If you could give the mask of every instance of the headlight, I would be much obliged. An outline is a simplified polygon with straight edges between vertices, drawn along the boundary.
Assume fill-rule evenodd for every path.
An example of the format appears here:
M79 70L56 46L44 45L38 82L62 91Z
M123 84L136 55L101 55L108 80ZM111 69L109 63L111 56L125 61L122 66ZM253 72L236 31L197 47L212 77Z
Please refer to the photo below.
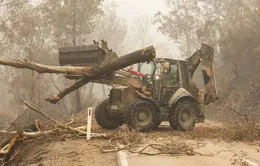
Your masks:
M159 74L158 76L157 74L155 77L155 80L159 80L160 78Z

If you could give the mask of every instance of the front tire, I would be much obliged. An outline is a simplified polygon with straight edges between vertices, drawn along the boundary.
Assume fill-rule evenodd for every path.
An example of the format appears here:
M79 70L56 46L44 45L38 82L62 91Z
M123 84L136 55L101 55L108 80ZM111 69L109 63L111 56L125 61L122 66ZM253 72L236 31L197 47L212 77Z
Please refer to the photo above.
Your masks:
M159 111L157 107L155 104L149 101L138 99L129 104L128 108L126 110L125 119L129 127L135 130L143 132L147 132L153 129L158 126Z
M173 129L181 131L187 131L192 130L195 125L196 121L196 108L194 108L195 103L188 100L184 100L182 101L177 102L173 109L170 113L169 115L169 119L170 125Z
M123 123L124 123L122 119L113 119L110 117L109 116L108 104L109 100L108 99L106 100L102 101L104 102L99 103L95 110L95 117L96 121L98 124L99 125L103 128L108 129L113 129L118 128L118 127L123 125Z

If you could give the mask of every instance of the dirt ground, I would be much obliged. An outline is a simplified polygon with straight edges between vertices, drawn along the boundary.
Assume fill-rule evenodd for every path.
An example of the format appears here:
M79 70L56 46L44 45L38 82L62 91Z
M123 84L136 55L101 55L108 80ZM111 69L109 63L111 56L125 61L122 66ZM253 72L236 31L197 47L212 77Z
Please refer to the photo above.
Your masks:
M33 140L24 142L19 144L19 148L17 149L20 153L15 160L6 165L13 165L22 166L26 165L31 166L36 166L40 165L49 166L58 166L62 165L67 166L71 166L78 165L76 166L97 165L106 165L111 166L115 165L116 161L116 154L112 153L102 154L99 149L95 146L93 146L94 144L101 145L103 144L103 141L98 140L88 141L85 139L80 139L72 138L74 139L56 138L52 137L46 138L42 137Z
M260 143L257 139L251 140L251 137L234 137L237 133L230 133L226 125L210 121L205 122L207 123L199 124L192 131L186 132L177 132L171 129L167 123L163 123L159 128L154 131L147 133L130 132L124 126L116 131L108 131L97 128L96 130L100 132L113 133L117 133L114 141L100 138L88 141L85 139L63 135L54 135L36 138L19 143L15 150L19 153L8 165L12 165L21 166L25 165L34 166L42 165L47 166L56 166L60 165L69 166L75 165L80 166L101 166L105 165L110 166L121 165L117 155L118 152L102 153L99 147L106 147L110 148L117 143L125 143L116 139L116 136L121 136L129 142L134 142L138 150L148 144L162 144L176 146L184 145L191 148L196 153L192 155L180 154L148 156L141 154L127 152L127 156L126 158L128 165L138 166L145 165L157 166L158 165L176 165L180 166L191 165L198 166L203 165L207 166L224 165L243 165L248 160L258 164L260 164ZM156 150L147 148L147 152L151 153L156 152Z
M162 165L166 166L170 166L174 165L179 166L202 166L237 165L241 165L246 166L251 164L256 166L258 165L260 166L260 143L259 139L254 141L253 142L249 136L249 140L241 139L244 141L237 141L232 133L227 133L224 124L208 121L202 124L198 124L196 128L192 131L183 133L184 132L165 132L169 124L165 123L156 131L152 140L150 138L148 142L154 142L165 143L172 139L173 141L180 142L184 142L188 145L192 147L197 154L189 156L190 155L161 155L151 156L134 154L128 153L128 162L130 166L138 166L147 165L158 166ZM159 134L161 130L164 130L161 135Z
M33 162L28 165L33 165L37 166L40 163L47 166L47 165L54 166L66 165L70 166L76 165L80 166L91 165L104 165L113 166L116 161L116 155L114 154L101 154L99 150L99 149L88 144L91 144L85 140L81 139L82 140L72 140L60 141L58 142L56 141L49 144L45 145L45 148L40 150L40 154L36 152L31 161L35 161L35 157L36 158L38 157L39 161L35 162ZM98 145L99 141L91 142L92 143L96 143ZM24 165L28 164L25 161Z
M215 154L213 157L209 156L201 156L197 155L191 156L168 156L164 155L156 156L150 157L152 156L138 156L134 154L130 154L129 160L129 165L137 165L135 166L148 165L158 166L160 165L169 166L173 165L180 166L190 166L188 165L197 166L217 166L221 165L225 166L232 165L242 165L246 158L255 163L259 163L256 159L260 159L260 153L256 151L258 147L259 150L259 145L251 145L243 143L230 143L219 141L215 141L209 140L211 141L202 141L198 143L202 145L202 147L196 148L196 152L197 151L203 154L211 154L211 153ZM242 155L246 155L244 160L242 159Z

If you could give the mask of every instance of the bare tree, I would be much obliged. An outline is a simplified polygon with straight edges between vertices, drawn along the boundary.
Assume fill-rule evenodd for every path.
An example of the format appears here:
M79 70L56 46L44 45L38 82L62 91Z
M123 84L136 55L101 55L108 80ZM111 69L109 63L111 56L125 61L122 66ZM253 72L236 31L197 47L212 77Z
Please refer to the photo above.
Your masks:
M132 39L136 46L140 47L144 47L146 44L147 40L149 40L149 35L148 35L152 25L152 18L147 15L142 15L137 17L131 22L133 23L131 29L133 32L133 37Z
M109 42L109 47L113 48L118 54L120 54L124 48L124 42L127 32L127 25L126 20L117 15L117 4L114 2L110 3L112 4L107 4L103 6L103 12L94 19L95 26L94 31L91 35L92 39L100 40L103 39Z
M93 21L93 17L101 11L100 6L101 1L99 0L90 1L90 0L84 1L86 0L72 0L62 1L46 0L42 5L42 10L46 13L46 17L48 17L50 22L52 26L52 30L56 44L60 47L63 46L74 46L83 44L87 39L88 35L93 31L94 25ZM77 112L82 111L81 102L81 97L80 90L75 91L76 103L76 108Z
M169 12L165 14L159 12L156 16L156 22L160 25L158 30L167 35L177 43L180 44L180 48L182 52L185 52L185 55L190 56L190 50L196 47L200 42L206 42L211 45L214 46L216 54L230 70L237 78L244 69L249 68L256 63L254 57L248 55L252 54L252 50L258 45L259 40L258 36L260 32L259 29L260 25L259 12L259 2L256 0L249 1L235 0L231 1L221 0L217 1L213 0L204 1L204 0L197 1L187 0L167 0L166 3L170 10Z
M30 0L0 0L0 48L2 56L5 55L9 58L26 58L26 59L45 64L57 64L58 60L57 51L59 46L73 45L73 41L81 43L79 38L86 37L85 33L89 33L93 30L92 17L99 12L100 1L88 1L90 3L85 3L86 1L77 1L77 12L82 12L76 15L76 21L81 23L74 27L74 33L72 33L73 27L73 21L72 17L69 17L73 10L73 3L65 0L65 6L61 6L60 1L53 1L43 0L36 4L35 4ZM60 118L69 114L73 108L72 102L76 103L76 100L70 96L65 105L51 106L45 103L42 99L58 90L55 87L49 88L52 82L46 81L51 79L50 75L40 76L31 71L23 70L24 71L19 71L9 68L1 67L1 79L8 94L6 97L9 105L5 110L12 110L14 115L24 111L24 107L20 103L20 98L22 98L36 104L51 113L52 116ZM58 85L61 89L71 83L69 81L64 81L63 76L61 76ZM33 120L38 115L34 114L30 115L26 114L22 121L28 120ZM89 8L88 12L85 11L87 5ZM56 109L62 110L58 112L53 111Z
M168 14L164 14L160 12L157 13L155 17L156 19L156 23L159 23L160 26L159 26L158 30L164 34L165 34L171 38L178 44L180 44L180 48L182 55L186 57L187 59L190 55L191 57L192 50L198 46L195 41L196 41L196 32L197 28L201 25L201 18L197 16L199 15L197 14L201 12L197 1L185 0L166 0L167 7L168 5L170 9L170 11Z

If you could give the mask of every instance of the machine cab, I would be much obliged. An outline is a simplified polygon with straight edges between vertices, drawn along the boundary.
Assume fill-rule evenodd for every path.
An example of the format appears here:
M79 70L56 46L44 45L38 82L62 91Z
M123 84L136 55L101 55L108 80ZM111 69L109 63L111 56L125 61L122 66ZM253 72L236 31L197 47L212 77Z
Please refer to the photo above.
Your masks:
M143 85L145 85L147 90L151 92L151 94L152 95L148 96L153 98L153 100L158 101L158 104L162 106L167 104L169 100L172 95L179 87L183 87L188 90L189 86L189 76L184 73L189 73L186 71L185 65L185 61L180 61L162 58L158 58L148 63L140 63L138 69L139 67L139 72L146 74L146 76L143 80Z

